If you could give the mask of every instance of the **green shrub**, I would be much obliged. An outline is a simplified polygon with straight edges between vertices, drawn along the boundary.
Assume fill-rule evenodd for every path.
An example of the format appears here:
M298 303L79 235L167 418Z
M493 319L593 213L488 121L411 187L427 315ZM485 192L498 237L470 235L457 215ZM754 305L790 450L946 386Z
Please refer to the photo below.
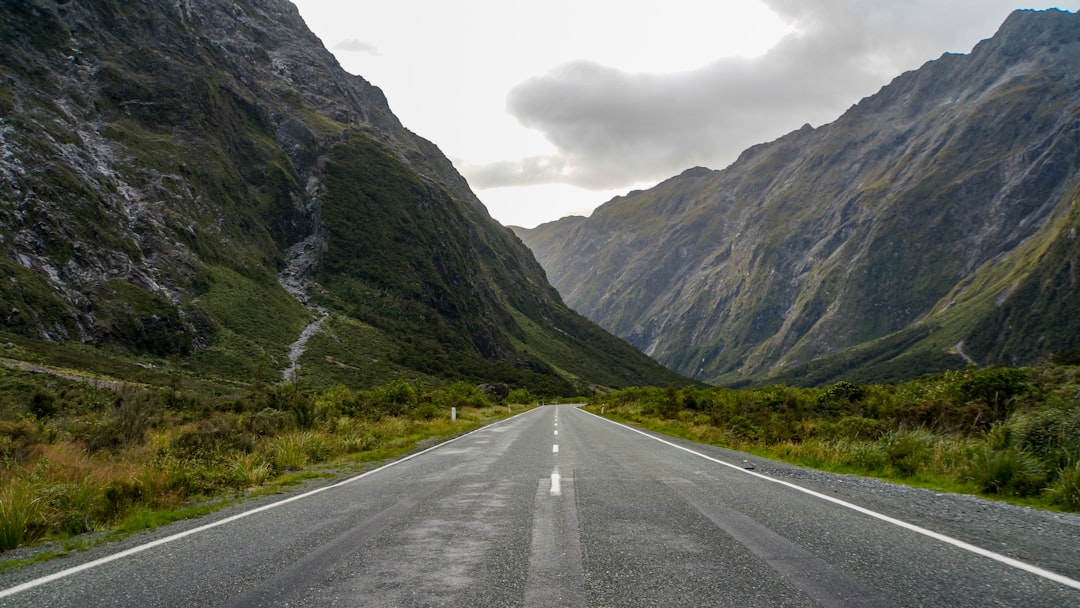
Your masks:
M845 416L834 423L827 421L822 422L818 427L818 433L827 438L862 440L876 440L882 436L888 428L888 424L883 421L855 416Z
M752 424L750 420L743 416L734 416L727 422L727 429L740 438L751 440L756 440L762 435L762 430L758 427Z
M415 387L407 381L399 379L382 386L372 389L369 395L371 402L376 409L390 416L402 416L407 414L409 409L418 402L418 393Z
M340 443L343 450L347 453L356 453L373 450L379 447L379 440L373 433L348 433L341 436Z
M1008 447L1012 441L1012 431L1010 425L1003 422L995 422L987 431L984 438L986 445L990 448L996 450L1002 450Z
M283 412L288 412L293 416L296 427L302 429L311 429L316 419L316 407L310 396L302 391L296 383L283 383L270 388L266 395L269 408Z
M1058 477L1047 487L1047 494L1052 502L1073 510L1080 510L1080 459L1060 471Z
M441 412L439 406L431 401L420 403L414 406L409 413L412 418L419 420L431 420L439 416Z
M105 487L103 492L106 514L108 518L115 518L126 512L134 505L140 502L144 495L144 485L134 480L114 480ZM151 487L149 494L162 492L165 488Z
M994 420L1002 420L1007 416L1010 406L1016 398L1030 391L1029 374L1024 368L993 367L976 370L968 370L958 386L963 402L979 402L988 406Z
M290 421L288 413L275 410L268 407L257 413L249 419L248 424L252 433L258 436L270 436L274 435L288 427Z
M440 391L445 397L447 405L454 407L470 407L481 408L491 406L492 404L485 392L478 387L469 383L457 382L445 387Z
M505 402L513 404L528 404L532 402L532 397L527 389L523 388L516 388L511 390L510 390Z
M151 392L125 388L116 395L112 408L107 418L95 426L87 442L87 446L90 451L108 450L115 451L123 448L142 444L145 440L145 436L152 423L152 419L158 406L155 395Z
M916 430L914 431L896 431L883 436L882 440L889 466L902 476L910 477L916 475L929 461L933 453L932 446L935 438L927 431Z
M184 458L210 458L220 453L234 451L249 452L254 449L256 437L254 433L246 427L245 419L239 415L230 413L219 413L203 419L195 423L181 428L170 442L170 449L178 456Z
M889 464L889 459L883 446L879 442L861 441L843 441L842 463L866 474L874 474L884 472Z
M40 389L34 392L31 396L28 406L29 412L39 419L45 419L53 416L58 412L58 408L56 404L56 396L51 392Z
M865 387L844 381L840 381L824 390L817 398L818 405L826 408L833 407L838 407L847 404L855 403L863 399L865 392Z
M91 531L104 519L106 514L104 492L100 484L87 480L79 482L59 484L50 488L50 511L54 512L59 520L54 525L61 533L75 535Z
M1072 462L1080 455L1080 409L1053 408L1040 410L1023 415L1015 416L1009 421L1012 443L1019 449L1036 457L1055 469L1063 467Z
M166 492L159 494L146 493L146 502L156 508L171 508L175 505L169 503L170 494L175 498L182 499L213 496L224 490L234 487L228 465L219 458L211 459L198 459L168 458L163 462L162 471ZM160 503L154 501L165 499Z
M39 452L39 445L43 439L41 431L38 425L26 419L14 421L0 421L0 465L8 466L22 464L31 461Z
M1046 483L1046 474L1038 459L1015 448L996 450L984 446L975 450L969 463L969 475L980 491L992 494L1027 496L1035 495Z

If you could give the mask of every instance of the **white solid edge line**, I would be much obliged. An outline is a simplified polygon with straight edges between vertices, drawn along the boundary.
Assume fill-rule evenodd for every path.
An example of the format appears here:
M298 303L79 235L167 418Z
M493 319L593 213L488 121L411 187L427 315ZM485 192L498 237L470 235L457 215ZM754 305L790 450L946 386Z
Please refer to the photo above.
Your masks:
M630 426L601 417L586 411L584 412L604 421L624 428L664 444L757 478L782 485L900 527L954 546L970 552L1079 590L1080 581L1065 576L971 544L961 540L871 510L788 482L757 473L665 440Z
M28 581L9 588L0 590L0 598L8 597L22 592L144 551L159 546L170 543L188 536L227 524L240 519L318 494L322 492L344 486L462 439L476 433L537 410L526 411L484 426L425 449L336 483L293 496L213 522L140 545L42 577Z

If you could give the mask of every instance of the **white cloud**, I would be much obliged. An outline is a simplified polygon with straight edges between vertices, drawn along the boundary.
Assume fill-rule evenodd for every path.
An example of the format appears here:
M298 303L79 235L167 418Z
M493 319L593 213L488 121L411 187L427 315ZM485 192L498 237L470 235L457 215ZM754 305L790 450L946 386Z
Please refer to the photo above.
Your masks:
M668 74L634 73L589 61L568 62L519 84L508 92L507 109L524 126L539 131L557 149L554 155L458 166L476 189L560 182L597 191L667 177L695 165L723 168L747 147L776 138L807 123L817 125L834 120L851 105L875 91L897 75L947 51L967 52L981 38L992 34L1015 5L1009 0L970 0L943 4L936 0L867 3L861 0L765 0L794 30L765 54L751 58L721 58L694 70Z
M341 50L351 52L365 53L378 56L380 53L377 46L369 42L359 39L351 38L343 40L334 46L334 50Z
M748 146L768 141L805 124L825 124L894 77L946 52L968 52L981 38L990 37L1019 2L1010 0L667 0L662 3L629 3L616 0L549 0L541 3L498 0L405 0L361 3L350 0L293 0L321 40L347 41L333 48L343 66L383 89L394 112L408 128L438 144L467 178L494 217L507 224L526 225L597 206L615 193L660 181L696 164L722 169ZM1080 0L1066 0L1059 8L1078 10ZM1049 8L1053 0L1023 5L1032 8Z

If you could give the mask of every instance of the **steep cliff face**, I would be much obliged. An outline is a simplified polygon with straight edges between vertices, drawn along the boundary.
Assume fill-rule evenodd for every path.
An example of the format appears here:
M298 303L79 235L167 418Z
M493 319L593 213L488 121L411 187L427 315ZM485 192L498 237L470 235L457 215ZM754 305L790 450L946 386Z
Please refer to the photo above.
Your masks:
M1079 345L1080 333L1064 331L1063 320L1075 317L1077 296L1070 258L1080 157L1080 16L1059 11L1019 11L1010 16L995 37L979 44L969 55L947 55L901 76L827 126L803 129L745 151L735 163L719 172L696 168L648 190L612 200L587 219L576 218L520 231L570 305L676 370L710 381L732 382L830 362L833 376L855 364L849 353L857 347L861 364L873 363L885 375L923 372L963 363L955 345L980 362L1024 361ZM1049 314L1029 315L1033 305Z
M342 380L364 383L401 375L505 381L565 392L589 384L616 385L678 378L566 308L527 249L493 220L437 147L401 126L380 90L358 76L346 74L305 25L294 6L284 0L15 1L0 1L0 187L0 332L56 341L87 343L133 353L189 356L192 364L241 377L262 369L269 377L288 365L288 348L318 311L329 311L319 357L308 357L306 370L322 366Z

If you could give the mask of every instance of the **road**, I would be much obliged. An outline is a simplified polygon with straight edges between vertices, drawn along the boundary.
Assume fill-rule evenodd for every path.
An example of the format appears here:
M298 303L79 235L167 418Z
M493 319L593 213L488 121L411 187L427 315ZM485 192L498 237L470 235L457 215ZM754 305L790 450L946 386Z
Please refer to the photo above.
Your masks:
M571 406L547 406L511 418L371 472L311 491L251 501L202 520L183 522L75 555L0 574L0 605L25 607L162 606L562 606L979 606L1080 606L1080 518L799 469L712 447L661 438L602 419Z

